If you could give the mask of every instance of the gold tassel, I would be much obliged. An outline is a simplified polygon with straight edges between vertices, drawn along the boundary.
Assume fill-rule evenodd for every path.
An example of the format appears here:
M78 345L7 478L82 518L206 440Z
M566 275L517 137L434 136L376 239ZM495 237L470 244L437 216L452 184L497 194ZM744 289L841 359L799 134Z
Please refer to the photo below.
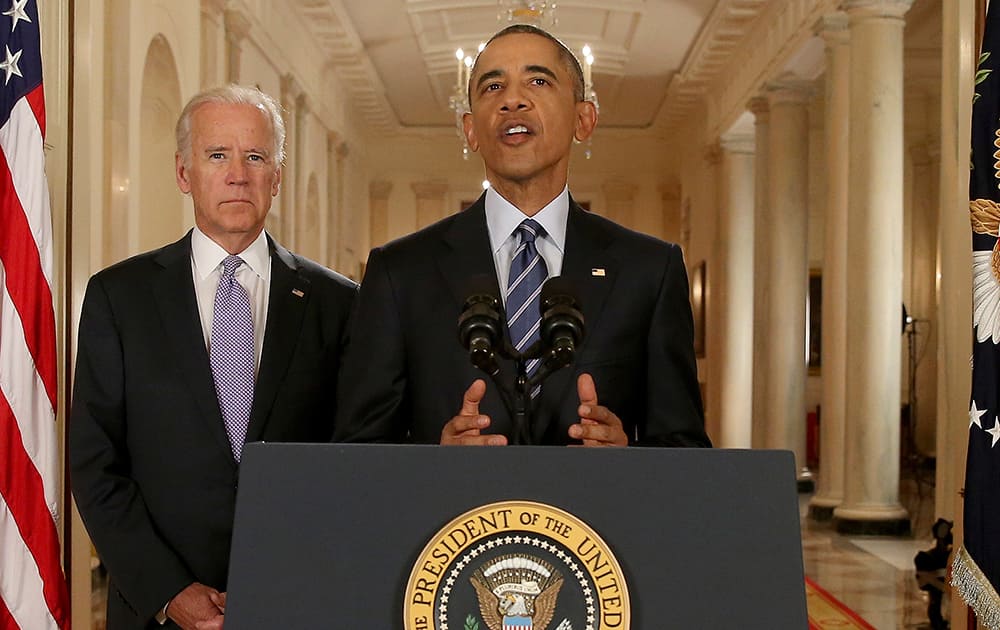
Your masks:
M955 553L952 565L951 584L974 611L980 624L990 630L1000 630L1000 598L989 581L963 546Z

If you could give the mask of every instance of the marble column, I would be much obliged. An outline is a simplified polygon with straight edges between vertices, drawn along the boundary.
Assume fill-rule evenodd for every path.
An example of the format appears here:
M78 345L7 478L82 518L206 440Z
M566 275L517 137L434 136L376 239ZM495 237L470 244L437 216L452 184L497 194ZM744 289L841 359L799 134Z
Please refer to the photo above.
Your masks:
M416 182L410 184L416 199L416 226L418 230L435 222L450 214L446 206L446 195L449 189L447 181L439 180Z
M681 227L680 206L681 202L680 193L677 187L672 185L662 185L659 189L662 211L662 238L670 242L679 243Z
M767 272L760 279L768 284L767 311L763 343L765 350L764 447L792 450L795 456L797 477L801 491L812 491L813 477L806 466L806 418L805 403L806 363L805 347L806 299L808 280L808 107L812 91L807 83L787 74L768 86L768 99L770 111L768 205L769 222L763 224L768 252Z
M341 210L339 197L342 186L338 178L337 157L337 147L341 140L340 134L331 130L327 135L326 150L327 158L326 162L327 170L327 210L326 233L324 256L324 264L336 269L338 253L342 245Z
M280 80L280 102L284 112L286 135L286 162L283 168L281 191L279 208L280 212L275 221L280 228L280 237L284 246L295 250L295 226L297 222L298 195L297 174L302 165L295 158L298 148L298 140L296 131L298 124L298 113L297 106L302 89L292 74L284 74Z
M822 17L816 29L826 42L825 103L824 122L826 187L822 292L822 329L821 352L822 393L821 400L819 469L816 492L809 504L809 516L815 520L828 521L833 517L833 510L843 500L845 446L844 441L846 381L847 370L846 355L848 183L849 150L848 143L850 60L848 21L846 14L838 12Z
M718 446L725 448L750 448L752 428L753 310L746 306L752 304L754 295L754 144L752 135L726 135L721 139L720 238L718 251L721 259L720 326L718 330L720 339L719 363L720 427Z
M754 448L765 448L765 414L764 410L767 355L767 299L770 283L765 280L769 265L767 227L770 223L768 208L768 194L770 115L767 98L761 95L752 99L748 104L748 109L755 117L754 134L755 153L754 166L754 258L753 262L754 278L760 279L754 283L753 308L752 411L752 428L751 443Z
M372 181L369 185L370 225L370 244L373 248L383 245L388 239L388 201L392 188L392 183L387 181Z
M851 0L843 4L850 18L851 58L849 125L850 153L848 219L847 380L845 439L846 469L844 500L834 511L834 523L840 533L897 535L909 532L908 512L899 504L902 264L903 192L903 17L913 0Z
M227 81L231 83L240 83L241 69L242 43L251 28L251 22L243 13L234 9L225 11L224 18L226 38L226 59L227 63L226 73Z
M310 157L308 139L311 135L311 104L308 95L300 90L296 97L294 124L288 127L288 131L293 137L287 162L294 165L287 183L294 186L296 203L293 215L295 229L294 248L305 256L313 259L317 256L319 235L318 229L319 219L314 213L318 213L318 208L311 208L308 189L310 170L313 163Z

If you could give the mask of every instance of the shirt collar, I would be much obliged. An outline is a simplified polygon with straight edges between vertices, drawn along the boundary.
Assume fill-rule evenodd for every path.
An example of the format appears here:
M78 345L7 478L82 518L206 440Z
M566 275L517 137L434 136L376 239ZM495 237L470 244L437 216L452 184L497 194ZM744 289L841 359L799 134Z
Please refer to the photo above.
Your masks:
M219 267L224 259L229 255L227 251L209 237L196 226L193 230L191 242L192 256L197 276L203 280ZM243 260L245 265L262 279L266 279L269 260L268 246L265 232L262 230L256 239L244 250L238 254Z
M485 206L487 223L495 254L526 217L518 208L505 199L491 187L486 191ZM545 229L546 235L558 248L560 252L564 252L565 235L569 209L569 198L568 187L564 186L563 191L531 218L536 221Z

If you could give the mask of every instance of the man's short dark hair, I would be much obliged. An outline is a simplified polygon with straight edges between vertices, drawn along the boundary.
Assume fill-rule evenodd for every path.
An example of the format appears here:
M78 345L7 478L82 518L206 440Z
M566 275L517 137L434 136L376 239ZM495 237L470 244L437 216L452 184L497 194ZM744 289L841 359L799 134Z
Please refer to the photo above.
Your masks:
M577 102L586 100L583 71L580 63L575 54L559 39L545 30L530 24L519 23L508 26L494 34L487 42L485 48L495 40L511 34L530 34L544 37L556 45L560 58L563 62L568 73L573 80L574 95ZM470 107L472 102L471 93L471 82L478 64L478 54L470 75L470 83L467 87Z

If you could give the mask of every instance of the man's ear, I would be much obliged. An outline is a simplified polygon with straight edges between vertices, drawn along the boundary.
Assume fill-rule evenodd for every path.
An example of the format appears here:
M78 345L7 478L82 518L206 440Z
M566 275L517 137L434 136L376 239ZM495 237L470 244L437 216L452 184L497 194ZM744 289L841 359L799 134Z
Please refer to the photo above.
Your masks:
M596 127L598 115L596 106L590 101L581 101L576 104L576 120L574 137L577 141L582 142L586 141L591 135Z
M463 127L468 146L475 153L478 149L478 140L476 136L471 113L467 112L463 114Z
M278 166L275 172L273 179L271 193L273 197L277 196L278 192L279 192L282 173L282 167Z
M187 167L185 167L181 154L178 151L175 155L175 173L177 185L182 193L189 194L192 188Z

